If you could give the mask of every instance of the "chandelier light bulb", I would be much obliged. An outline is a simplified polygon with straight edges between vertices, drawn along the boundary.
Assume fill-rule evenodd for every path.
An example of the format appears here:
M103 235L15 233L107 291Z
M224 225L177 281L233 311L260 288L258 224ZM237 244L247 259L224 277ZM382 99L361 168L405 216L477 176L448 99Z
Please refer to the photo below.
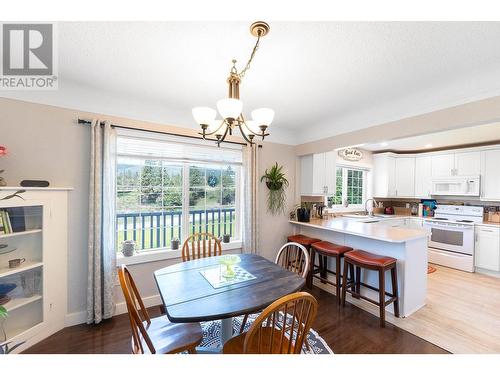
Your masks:
M209 107L196 107L192 109L192 113L195 120L198 124L210 125L215 119L217 114L216 110L213 109Z
M240 100L232 98L225 98L227 99L222 99L217 102L217 108L219 112L223 119L237 119L241 113L243 108L243 104Z
M269 126L272 122L274 118L274 110L267 108L258 108L260 109L256 109L251 112L252 120L255 122L257 126Z

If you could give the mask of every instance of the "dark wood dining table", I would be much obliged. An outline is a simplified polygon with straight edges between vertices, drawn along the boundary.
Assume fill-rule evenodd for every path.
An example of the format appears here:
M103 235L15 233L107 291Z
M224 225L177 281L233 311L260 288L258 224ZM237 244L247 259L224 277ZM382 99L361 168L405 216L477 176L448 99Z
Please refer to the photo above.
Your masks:
M209 257L176 264L154 271L154 277L157 285L169 320L175 323L202 322L203 321L222 320L221 329L221 342L225 343L232 335L232 317L256 312L263 309L282 296L298 291L304 286L305 280L294 273L289 271L262 257L254 254L239 254L241 261L238 265L256 278L223 287L216 288L199 272L219 266L219 257Z

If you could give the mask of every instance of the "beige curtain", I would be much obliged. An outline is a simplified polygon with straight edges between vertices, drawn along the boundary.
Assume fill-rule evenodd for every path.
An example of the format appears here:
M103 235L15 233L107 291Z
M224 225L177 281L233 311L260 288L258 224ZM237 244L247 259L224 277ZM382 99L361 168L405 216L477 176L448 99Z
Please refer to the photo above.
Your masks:
M255 254L259 252L258 245L258 236L259 232L258 223L258 194L259 178L258 174L259 156L259 148L256 144L252 146L248 145L243 149L243 165L244 187L243 216L244 227L243 234L243 252Z
M91 124L91 160L89 193L89 225L88 248L88 277L87 300L87 324L98 323L103 319L112 318L115 308L113 294L116 266L115 231L115 191L116 137L115 131L107 121L102 127L99 120L93 120Z

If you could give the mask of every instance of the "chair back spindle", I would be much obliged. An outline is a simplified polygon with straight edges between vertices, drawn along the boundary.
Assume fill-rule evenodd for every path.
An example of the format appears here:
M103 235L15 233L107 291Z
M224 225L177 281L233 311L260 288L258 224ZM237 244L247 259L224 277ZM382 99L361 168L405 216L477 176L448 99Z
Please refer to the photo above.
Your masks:
M305 278L309 269L309 264L310 260L309 253L306 248L298 243L294 242L288 242L281 247L277 255L275 263L290 271L300 275L303 278Z
M309 331L317 313L318 304L315 298L307 292L298 292L283 297L276 301L264 310L252 324L245 336L243 352L257 354L299 354Z
M145 352L142 344L141 337L147 345L149 350L152 354L157 353L144 325L148 326L151 324L151 320L134 281L129 271L125 265L122 265L118 272L120 283L126 302L130 322L132 331L133 342L132 351L135 354L142 354Z
M218 256L222 255L222 250L220 241L213 235L209 233L195 233L186 239L183 245L182 252L182 261L188 261L208 257L214 256Z

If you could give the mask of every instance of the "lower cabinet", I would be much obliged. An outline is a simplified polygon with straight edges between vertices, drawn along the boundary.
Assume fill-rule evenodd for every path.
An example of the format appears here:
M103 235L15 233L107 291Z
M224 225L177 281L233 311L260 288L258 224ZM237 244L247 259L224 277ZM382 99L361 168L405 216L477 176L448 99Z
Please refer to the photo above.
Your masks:
M500 271L500 227L476 225L475 232L475 267L496 272Z

